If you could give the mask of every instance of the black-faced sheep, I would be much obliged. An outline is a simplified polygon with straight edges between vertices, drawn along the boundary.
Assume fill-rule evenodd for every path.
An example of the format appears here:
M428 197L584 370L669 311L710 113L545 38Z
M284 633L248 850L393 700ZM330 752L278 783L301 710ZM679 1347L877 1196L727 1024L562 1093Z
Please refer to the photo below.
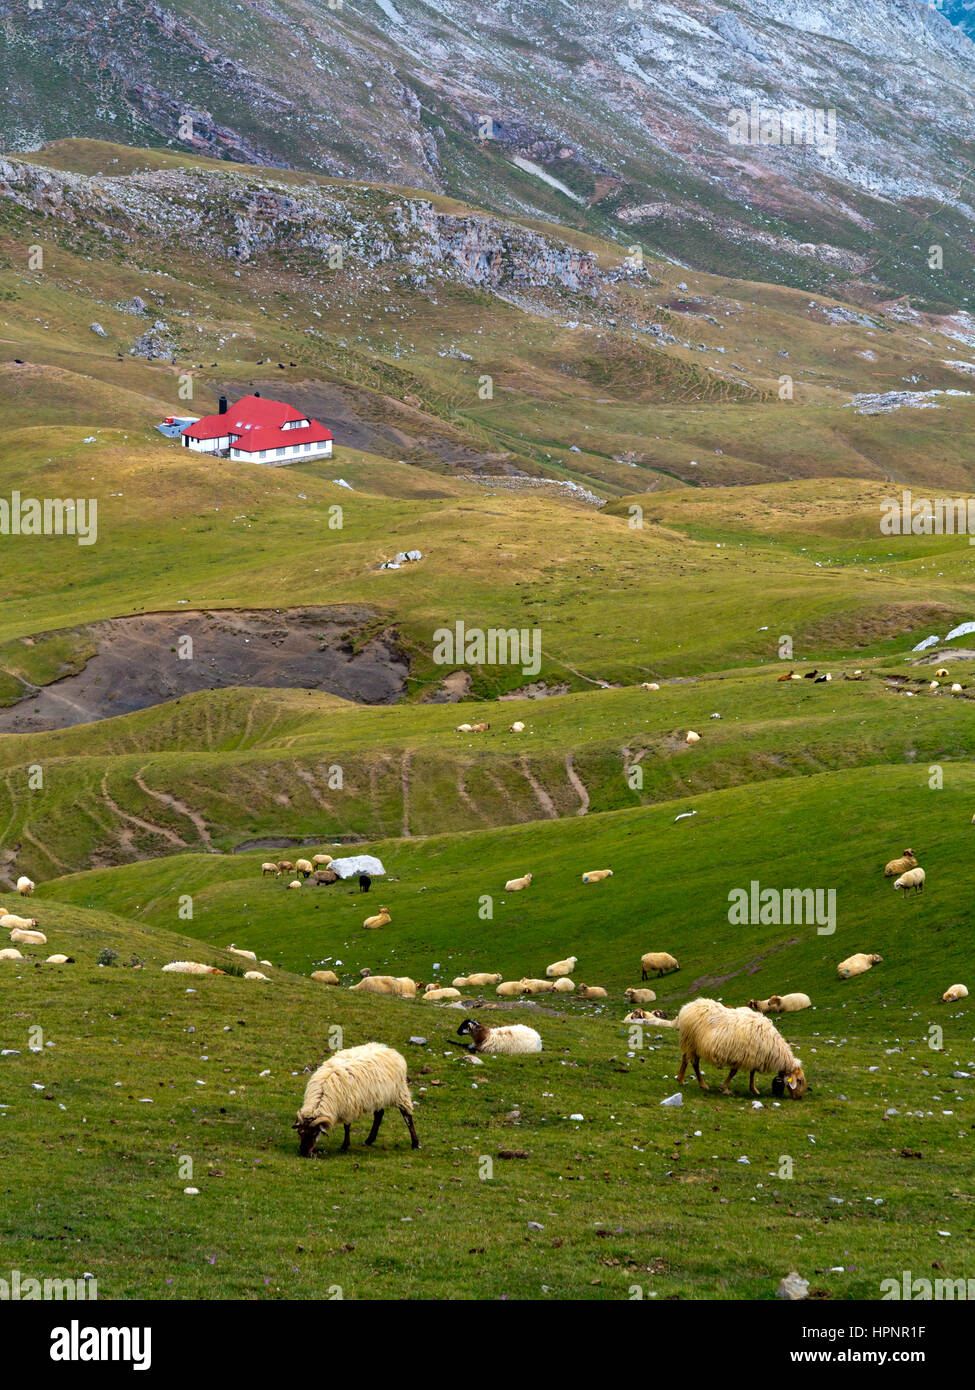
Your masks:
M707 1090L707 1085L700 1073L700 1060L731 1069L720 1090L729 1095L729 1083L739 1070L749 1070L749 1090L754 1095L758 1094L754 1078L757 1073L774 1073L773 1094L787 1093L791 1099L800 1099L805 1092L806 1083L801 1064L770 1020L746 1007L731 1009L714 1000L701 998L684 1005L677 1018L682 1059L677 1079L682 1084L689 1061L692 1065L701 1090Z
M792 993L784 996L774 995L765 1000L751 1000L748 1007L757 1012L764 1014L800 1011L811 1007L811 1000L808 995L801 993Z
M473 1053L503 1054L508 1055L542 1052L542 1040L537 1031L525 1025L509 1025L489 1027L471 1018L463 1020L457 1031L461 1037L467 1036L471 1040L468 1050ZM465 1044L455 1043L457 1047Z
M343 1152L349 1150L351 1125L364 1114L373 1113L373 1121L366 1145L374 1144L386 1107L396 1106L404 1117L410 1133L412 1150L420 1147L413 1120L413 1103L407 1080L407 1065L401 1054L383 1044L369 1043L335 1052L322 1063L309 1079L302 1104L293 1127L298 1131L301 1157L310 1157L320 1136L329 1133L338 1123L344 1126Z

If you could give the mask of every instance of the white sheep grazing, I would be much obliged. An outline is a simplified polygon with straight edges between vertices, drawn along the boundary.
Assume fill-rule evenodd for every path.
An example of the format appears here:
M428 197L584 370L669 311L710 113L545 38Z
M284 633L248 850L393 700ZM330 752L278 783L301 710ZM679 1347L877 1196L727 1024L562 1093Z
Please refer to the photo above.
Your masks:
M226 973L216 967L195 961L174 961L162 967L163 973L182 973L196 976L211 975L222 975Z
M35 888L35 883L26 876L22 876L18 878L16 885L16 890L21 896L26 897L33 895Z
M884 870L884 877L897 877L917 866L917 860L912 849L908 848L903 851L902 856L887 863Z
M573 981L570 977L564 976L556 979L553 984L553 988L554 992L569 994L574 992L576 987Z
M916 895L920 893L923 889L925 881L925 871L922 867L917 866L900 875L895 881L894 886L895 890L902 889L907 898L909 889L913 887Z
M578 958L573 955L563 960L557 961L546 967L546 976L550 978L555 978L570 975L574 970Z
M301 889L303 883L298 879L294 879L287 884L287 889L290 890L297 889Z
M602 999L608 997L606 989L598 986L592 987L580 983L577 990L579 997L586 999Z
M582 874L582 881L584 884L601 882L607 878L613 876L613 870L609 869L601 869L603 870L589 871Z
M44 932L22 928L15 928L11 930L9 939L13 942L22 944L41 945L47 944L47 938Z
M261 864L261 870L262 878L267 875L280 876L281 871L276 862L266 861Z
M257 970L249 970L244 973L243 978L247 980L252 980L270 982L268 977L263 973Z
M808 995L801 993L792 993L784 996L772 995L766 1000L750 1000L748 1007L761 1014L774 1013L796 1012L811 1007L811 1000Z
M649 979L649 972L656 970L659 978L666 972L680 969L678 962L673 956L665 952L648 952L641 957L642 975L643 980Z
M22 960L24 958L21 952L15 948L11 947L0 949L0 961Z
M325 853L319 853L314 855L311 862L315 868L323 867L328 865L334 860L332 855Z
M374 1144L386 1108L394 1106L400 1110L410 1131L413 1150L420 1148L413 1120L413 1103L408 1083L406 1061L399 1052L382 1044L372 1042L332 1053L308 1079L302 1104L293 1127L298 1131L301 1157L310 1157L320 1136L328 1133L340 1123L344 1128L344 1140L340 1151L348 1151L352 1124L364 1115L372 1113L374 1121L365 1145Z
M503 978L500 973L477 972L465 977L457 977L452 982L453 986L460 989L467 987L475 987L482 988L499 984Z
M12 929L16 928L25 929L36 929L39 924L37 919L33 918L25 918L9 913L3 913L0 916L0 929Z
M310 877L314 870L312 862L307 859L298 859L295 863L295 872L301 875L305 878Z
M520 982L524 988L524 993L529 995L549 993L554 992L554 982L550 979L523 978Z
M682 1059L677 1079L682 1085L688 1062L692 1065L701 1090L707 1090L707 1085L700 1073L700 1060L731 1069L720 1090L729 1095L729 1084L739 1069L750 1071L749 1090L754 1096L758 1094L754 1078L757 1073L776 1073L771 1087L774 1095L786 1093L793 1099L800 1099L805 1092L806 1083L801 1064L770 1020L746 1007L731 1009L712 999L700 998L682 1006L677 1019Z
M947 668L939 668L935 671L935 675L942 678L946 678L949 676L949 672Z
M525 1025L508 1025L489 1027L469 1017L460 1026L457 1031L460 1036L469 1036L471 1040L469 1051L473 1053L485 1053L499 1055L538 1053L542 1052L542 1039L536 1030Z
M523 732L526 726L524 722L519 720L512 723L509 727L509 731L513 733L518 733Z
M624 996L630 1003L641 1005L647 1003L653 1003L656 999L656 995L654 991L650 989L642 989L630 987L624 991Z
M417 993L417 983L408 977L397 977L377 975L370 975L361 980L356 984L350 987L351 991L388 995L405 998L415 998Z
M838 974L842 979L850 978L866 972L875 964L883 962L883 957L878 954L856 953L840 963L837 968Z
M236 948L235 944L232 944L227 948L228 952L257 963L257 957L255 952L242 948Z
M967 988L964 984L955 984L945 991L942 997L942 1002L955 1002L964 998L968 997L969 992Z
M310 977L311 979L324 984L333 985L338 985L340 982L339 978L332 970L320 970L312 973Z
M700 735L696 732L692 730L689 730L686 735L685 742L689 745L694 744L700 741Z
M366 918L363 922L363 927L367 929L378 929L390 923L391 919L391 915L385 906L380 906L380 910L378 914Z
M450 986L438 987L431 983L425 989L424 993L421 997L421 1001L432 1002L453 1001L462 998L459 989Z
M512 997L524 994L524 984L520 981L503 981L496 986L496 995L504 997Z
M532 873L528 873L520 878L510 880L505 883L505 891L519 891L528 887L532 883Z

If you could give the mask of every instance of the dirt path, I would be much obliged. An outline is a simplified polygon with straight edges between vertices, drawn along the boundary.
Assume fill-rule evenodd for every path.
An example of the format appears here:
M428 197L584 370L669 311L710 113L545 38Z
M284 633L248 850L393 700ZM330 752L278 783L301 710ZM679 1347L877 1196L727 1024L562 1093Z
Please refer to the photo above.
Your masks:
M190 820L196 829L200 839L209 851L213 852L212 839L202 816L184 802L169 793L161 791L156 791L147 786L142 777L145 768L141 768L135 775L134 781L145 794L176 811Z
M520 763L521 769L533 792L539 804L547 817L554 819L558 819L558 813L548 793L539 783L534 776L528 763L527 758L523 756Z
M575 770L573 757L570 753L565 760L566 775L574 789L579 796L581 805L576 813L579 817L587 814L590 804L590 799L587 789Z
M107 783L108 773L102 777L101 789L104 802L116 817L153 835L165 838L172 844L180 848L188 848L186 841L168 828L159 826L125 812L121 809L110 795ZM145 858L135 846L133 832L118 824L113 830L124 850L136 858Z

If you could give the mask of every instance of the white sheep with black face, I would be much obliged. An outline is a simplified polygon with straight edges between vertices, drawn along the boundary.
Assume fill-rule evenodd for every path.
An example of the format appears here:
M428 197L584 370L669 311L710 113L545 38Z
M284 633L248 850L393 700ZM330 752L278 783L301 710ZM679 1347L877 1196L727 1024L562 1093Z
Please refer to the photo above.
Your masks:
M472 1018L463 1020L457 1031L460 1036L470 1038L469 1052L503 1055L532 1054L542 1052L542 1039L536 1030L525 1025L504 1025L489 1027ZM455 1043L458 1047L464 1044Z
M341 1152L349 1149L352 1123L370 1112L374 1120L366 1144L371 1146L376 1139L385 1109L394 1106L400 1110L409 1129L412 1149L420 1148L413 1120L413 1102L408 1083L406 1061L399 1052L382 1044L370 1043L336 1051L323 1062L308 1080L303 1101L293 1126L298 1131L301 1157L310 1157L319 1138L341 1123L345 1132Z

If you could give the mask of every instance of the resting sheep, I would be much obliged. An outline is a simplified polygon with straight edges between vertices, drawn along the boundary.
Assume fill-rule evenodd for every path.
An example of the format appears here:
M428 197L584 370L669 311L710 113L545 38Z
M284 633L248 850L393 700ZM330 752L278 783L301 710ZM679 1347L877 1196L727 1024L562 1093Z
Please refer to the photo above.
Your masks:
M661 688L657 682L645 682L641 684L641 688L648 691L657 691Z
M294 879L287 884L287 890L301 889L303 883L298 879Z
M351 991L362 991L368 993L391 995L404 998L416 998L418 985L410 977L397 977L378 975L371 975L360 980L357 984L350 987Z
M901 857L888 862L884 868L884 877L898 877L907 871L917 866L917 860L912 849L906 848Z
M457 977L452 982L453 986L460 989L467 987L477 987L481 988L499 984L503 978L500 973L477 972L466 977Z
M21 960L24 958L21 952L15 948L11 947L0 949L0 961Z
M59 953L49 956L44 963L58 964L75 963L75 958Z
M624 1017L624 1022L642 1022L656 1026L670 1028L677 1028L677 1020L667 1018L660 1010L648 1011L638 1008L632 1011Z
M265 861L261 866L262 878L270 874L274 876L280 876L281 871L276 863L269 861Z
M470 726L472 732L485 732L489 730L490 726L489 722L479 722Z
M942 997L942 1002L955 1002L967 997L969 992L967 988L964 984L955 984L945 991Z
M262 972L255 970L249 970L244 973L243 978L247 980L252 980L270 982L268 977Z
M258 959L255 952L241 948L237 948L233 943L227 948L228 952L255 962L256 965Z
M496 986L496 995L503 997L513 997L524 993L524 986L522 982L508 981L503 981Z
M469 1017L463 1021L457 1031L460 1036L469 1036L471 1041L468 1050L472 1053L484 1053L509 1055L542 1052L542 1040L537 1031L525 1025L508 1025L489 1027ZM453 1044L457 1046L465 1046L461 1043Z
M366 918L363 922L363 927L367 929L378 929L390 923L391 917L387 908L382 905L378 914Z
M647 1003L653 1003L656 999L656 995L654 991L649 989L640 989L631 987L624 990L624 996L630 1003L641 1005Z
M584 984L579 984L577 991L579 997L586 999L602 999L608 997L606 989L602 987L591 987Z
M333 985L337 985L340 983L339 978L332 970L320 970L312 973L310 977L311 979L324 984Z
M578 958L573 955L563 960L557 961L546 967L546 976L550 978L554 978L571 975L577 963Z
M523 732L526 726L523 721L516 721L509 726L509 731L513 733L518 733Z
M853 977L866 972L875 964L883 962L883 957L878 954L856 953L840 963L837 968L839 976L844 979Z
M11 930L9 939L13 942L24 944L39 945L43 945L47 943L47 938L45 934L40 931L21 928L15 928Z
M468 723L463 723L456 727L456 732L467 733L472 732L472 726Z
M195 961L174 961L162 967L163 973L180 973L198 976L207 975L222 975L226 973L216 967Z
M903 873L896 879L894 885L895 891L899 889L904 890L905 900L908 895L910 888L914 887L915 895L920 893L923 889L926 875L924 869L918 866Z
M556 979L553 984L553 988L554 992L563 993L575 993L575 985L570 977L564 976Z
M604 870L590 871L582 874L582 883L598 883L613 875L612 869L602 869Z
M26 897L33 895L35 888L35 883L26 876L22 876L18 878L16 885L16 890L21 896Z
M520 981L523 987L524 993L529 995L549 993L554 992L554 982L550 979L524 978Z
M775 1073L772 1088L773 1094L798 1099L805 1093L806 1083L801 1064L770 1020L746 1007L731 1009L712 999L700 998L682 1006L677 1019L682 1059L677 1079L682 1085L688 1062L692 1065L701 1090L709 1089L700 1072L700 1060L731 1069L721 1088L723 1094L730 1095L729 1084L739 1069L749 1071L749 1090L754 1096L758 1094L754 1078L757 1073Z
M24 918L8 913L3 913L0 916L0 928L5 929L21 928L22 929L36 929L39 924L37 919L33 918Z
M530 885L533 877L531 873L527 873L520 878L510 880L505 883L505 891L519 891L524 889Z
M302 1104L293 1127L298 1131L301 1157L310 1157L320 1136L329 1133L338 1123L344 1126L344 1141L339 1151L348 1151L352 1124L363 1115L373 1112L373 1123L365 1145L374 1144L386 1107L397 1106L410 1131L412 1150L420 1147L413 1120L413 1103L408 1084L406 1062L400 1053L382 1044L368 1043L335 1052L322 1063L308 1080Z
M678 962L673 956L665 952L648 952L641 957L642 974L641 978L645 980L649 978L649 972L656 970L659 978L666 972L680 969Z
M772 995L766 1000L750 1000L748 1007L761 1014L791 1012L800 1011L811 1007L811 1000L808 995L801 993L792 993L784 996Z
M438 987L432 983L426 986L424 993L421 997L421 1001L436 1002L460 1000L461 995L457 988L450 986Z
M695 731L689 730L686 735L685 742L689 745L695 744L700 741L700 735Z

